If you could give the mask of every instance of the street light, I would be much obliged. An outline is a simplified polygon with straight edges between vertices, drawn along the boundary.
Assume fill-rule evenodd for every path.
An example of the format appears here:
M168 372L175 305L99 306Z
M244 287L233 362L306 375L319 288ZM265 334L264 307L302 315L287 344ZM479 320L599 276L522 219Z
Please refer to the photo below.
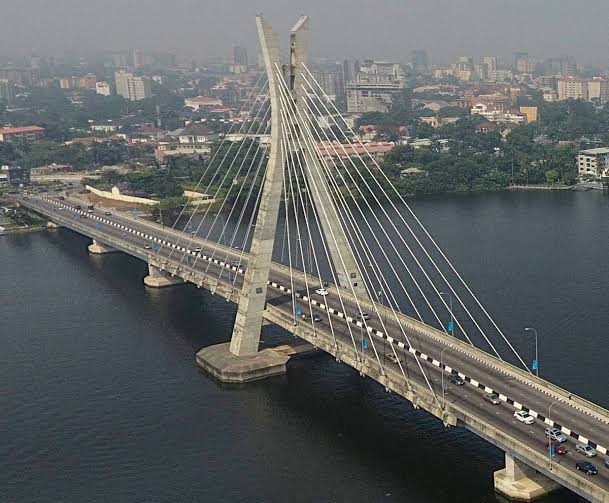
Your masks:
M548 411L548 419L549 427L553 426L552 425L551 414L552 407L561 400L557 399L550 404ZM548 451L549 455L550 471L552 471L552 454L551 443L551 439L548 435Z
M535 338L535 354L534 369L536 372L536 376L539 377L539 371L538 350L538 334L536 329L529 327L527 327L523 330L528 331L530 331L534 332Z
M450 322L450 328L451 334L454 338L454 320L453 311L452 296L448 293L444 292L440 292L440 296L446 295L449 299Z
M442 351L440 355L440 363L441 377L442 397L443 403L442 408L444 411L445 407L445 396L444 377L444 373L443 356L444 352L449 348L445 347Z

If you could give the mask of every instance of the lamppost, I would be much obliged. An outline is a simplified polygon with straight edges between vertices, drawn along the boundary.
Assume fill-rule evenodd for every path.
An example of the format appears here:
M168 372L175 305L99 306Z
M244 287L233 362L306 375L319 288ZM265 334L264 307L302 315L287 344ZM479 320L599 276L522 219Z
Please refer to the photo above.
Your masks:
M538 350L538 334L536 329L529 327L527 327L523 330L527 331L531 331L534 333L535 337L535 359L533 367L536 372L536 376L539 377L539 371Z
M449 348L445 347L442 351L440 355L440 364L441 376L442 398L443 403L442 407L443 411L445 408L445 394L444 377L444 373L443 356L444 352Z
M444 295L448 296L449 300L450 321L450 331L452 336L454 337L454 320L453 311L452 296L448 293L444 292L440 292L440 296L444 296Z
M548 411L548 419L549 427L553 426L552 425L551 416L551 411L553 406L561 400L557 399L550 404ZM549 455L550 471L552 471L552 454L551 439L548 435L548 451Z

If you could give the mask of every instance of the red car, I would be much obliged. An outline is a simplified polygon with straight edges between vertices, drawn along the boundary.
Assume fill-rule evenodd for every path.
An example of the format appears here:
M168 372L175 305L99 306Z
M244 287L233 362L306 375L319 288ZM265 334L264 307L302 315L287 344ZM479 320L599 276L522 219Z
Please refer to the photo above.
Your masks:
M553 446L555 454L559 455L563 455L567 453L567 447L563 444L555 440L552 440L550 445L549 443L548 448L549 450L549 445Z

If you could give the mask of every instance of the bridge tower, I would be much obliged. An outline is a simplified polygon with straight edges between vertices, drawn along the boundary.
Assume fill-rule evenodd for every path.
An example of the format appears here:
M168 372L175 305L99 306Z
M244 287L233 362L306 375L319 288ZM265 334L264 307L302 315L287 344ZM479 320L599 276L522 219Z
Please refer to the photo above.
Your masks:
M271 349L258 351L267 293L267 287L281 199L283 192L284 167L281 152L282 138L282 117L289 117L301 132L309 126L297 112L297 107L303 105L306 95L302 87L304 67L301 63L307 63L309 19L303 15L292 30L290 36L290 65L282 66L278 37L261 14L256 19L259 38L267 75L271 106L271 137L269 159L250 251L250 255L239 300L237 314L230 344L222 344L202 349L197 355L197 363L220 380L227 382L243 382L285 372L288 357ZM365 286L361 280L356 261L328 190L319 158L306 149L299 153L305 161L306 173L310 183L313 202L317 209L337 278L339 286L352 288L357 295L367 297ZM278 73L279 68L288 83L291 93L288 110L284 110Z

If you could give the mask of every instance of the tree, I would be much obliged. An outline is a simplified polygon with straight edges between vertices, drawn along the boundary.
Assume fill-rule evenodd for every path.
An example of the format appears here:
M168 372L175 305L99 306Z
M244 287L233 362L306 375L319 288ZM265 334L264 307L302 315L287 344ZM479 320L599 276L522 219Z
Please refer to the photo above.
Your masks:
M545 174L546 179L549 184L554 184L558 182L560 178L560 174L557 170L553 169L546 171Z

